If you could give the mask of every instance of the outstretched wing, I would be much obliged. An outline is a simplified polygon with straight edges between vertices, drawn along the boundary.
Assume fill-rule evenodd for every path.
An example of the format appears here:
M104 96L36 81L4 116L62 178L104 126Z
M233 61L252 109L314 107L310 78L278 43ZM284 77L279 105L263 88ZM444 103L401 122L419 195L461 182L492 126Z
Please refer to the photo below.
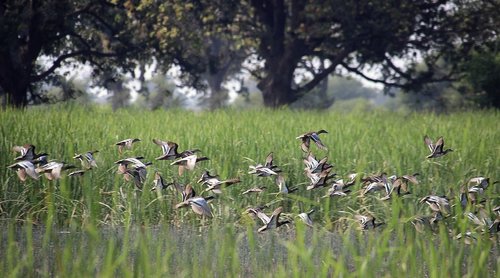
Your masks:
M433 153L435 149L435 147L431 139L426 135L424 137L424 142L427 146L429 149L431 153Z

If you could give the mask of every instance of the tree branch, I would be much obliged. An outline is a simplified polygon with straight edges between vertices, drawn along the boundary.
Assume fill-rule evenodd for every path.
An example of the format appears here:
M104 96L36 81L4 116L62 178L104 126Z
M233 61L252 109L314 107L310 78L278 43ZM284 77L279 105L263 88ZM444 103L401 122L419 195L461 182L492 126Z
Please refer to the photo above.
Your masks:
M383 84L387 86L391 86L396 87L403 88L404 86L398 83L389 82L385 80L381 79L377 79L369 77L365 74L355 67L351 67L345 63L343 62L339 64L350 72L360 76L365 79L372 82L379 83Z
M336 69L337 66L342 63L342 61L351 53L350 49L343 49L337 56L330 60L331 64L331 65L319 73L315 74L314 73L314 78L306 84L294 90L298 93L296 94L302 95L308 92L314 88L316 86L325 78Z
M42 73L31 77L31 81L34 82L39 81L45 78L54 72L57 68L61 66L62 62L70 58L86 55L90 56L107 57L115 57L121 55L118 53L104 53L96 51L88 50L79 50L81 51L77 51L61 55L54 61L51 67Z

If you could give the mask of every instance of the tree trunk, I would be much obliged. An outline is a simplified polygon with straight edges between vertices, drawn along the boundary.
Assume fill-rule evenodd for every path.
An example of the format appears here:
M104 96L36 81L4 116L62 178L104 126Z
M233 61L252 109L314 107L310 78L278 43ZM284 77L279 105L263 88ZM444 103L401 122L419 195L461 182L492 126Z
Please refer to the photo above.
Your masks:
M266 61L266 70L267 74L258 84L258 88L262 91L264 104L267 107L275 108L287 105L297 100L299 97L298 93L292 88L295 68L297 63L297 59L300 59L300 55L296 55L292 49L286 49L281 55L277 55L267 60Z
M222 84L224 80L226 73L223 71L219 71L213 74L207 74L205 78L206 78L208 85L210 89L210 96L208 100L208 106L211 110L216 109L223 108L225 105L228 98L228 93L226 89L222 88Z
M30 84L29 80L29 76L27 77L23 77L22 74L7 74L7 77L2 76L0 79L0 85L5 94L6 102L7 106L12 106L17 108L21 108L25 107L28 103L28 89ZM2 73L7 69L1 69Z

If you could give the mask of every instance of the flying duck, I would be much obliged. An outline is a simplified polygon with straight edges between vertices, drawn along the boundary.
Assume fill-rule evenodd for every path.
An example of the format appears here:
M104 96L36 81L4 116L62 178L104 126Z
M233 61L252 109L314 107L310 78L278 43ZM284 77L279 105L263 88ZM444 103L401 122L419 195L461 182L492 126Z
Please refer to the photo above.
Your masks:
M77 154L72 158L80 160L81 163L83 168L89 169L97 167L97 165L96 160L95 160L93 155L98 152L100 151L96 150L94 151L89 151L84 153L78 154Z
M313 227L313 223L311 218L310 215L316 210L312 209L311 210L307 212L303 212L299 214L298 213L298 217L307 225L311 227Z
M51 180L60 179L62 171L68 169L76 168L75 166L67 164L64 162L59 162L52 160L54 161L49 161L48 163L38 167L34 170L38 173L44 173L45 177L49 180Z
M12 150L21 154L17 157L14 159L17 161L32 161L42 156L46 156L49 154L44 153L36 154L35 150L35 146L31 144L26 144L22 146L16 146L12 147Z
M133 143L141 141L140 139L136 138L127 138L129 139L125 139L114 144L118 146L118 150L121 155L123 151L125 149L131 149L133 144Z
M305 153L309 152L310 145L310 141L312 140L320 150L327 150L327 148L321 141L319 137L319 134L325 133L329 133L328 132L324 130L320 130L316 132L313 131L305 133L295 138L297 139L301 139L302 142L301 147L302 151L307 152Z
M177 160L176 160L169 165L178 165L179 167L178 172L180 177L182 175L185 169L188 170L194 170L195 164L201 161L209 160L209 158L207 157L199 157L195 154L193 154Z
M37 181L39 178L34 165L31 161L19 161L7 167L8 168L16 171L16 173L18 177L22 182L26 181L28 175L29 176Z
M426 203L430 207L432 211L441 213L445 216L446 216L450 214L450 204L446 196L429 195L424 197L418 202L422 203Z
M264 231L277 228L285 224L290 223L288 220L280 222L279 219L280 214L281 214L283 209L282 207L278 207L272 214L268 221L261 227L258 230L259 233L264 232ZM263 218L260 219L263 220Z
M180 203L175 206L176 209L184 207L190 205L193 212L204 217L212 218L213 216L209 205L208 204L207 200L213 199L215 197L211 196L207 197L203 197L197 196L199 197L192 197Z
M153 142L157 145L161 147L162 151L162 155L154 159L159 160L172 160L176 159L180 157L178 151L177 153L178 144L174 142L168 141L164 141L157 139L153 139Z
M431 153L426 157L429 158L435 158L443 156L449 152L454 151L451 149L444 149L444 140L442 136L438 138L437 142L434 144L432 140L426 135L425 134L424 139L425 145L427 145Z

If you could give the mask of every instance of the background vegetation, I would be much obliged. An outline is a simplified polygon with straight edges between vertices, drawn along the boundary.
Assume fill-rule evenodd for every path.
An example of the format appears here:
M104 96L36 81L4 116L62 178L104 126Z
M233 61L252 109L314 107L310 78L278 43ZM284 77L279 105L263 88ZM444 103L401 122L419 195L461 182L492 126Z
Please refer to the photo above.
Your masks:
M384 86L385 90L396 88L406 92L425 92L439 95L427 86L446 81L447 88L456 89L451 83L464 83L459 92L483 107L498 107L498 56L499 4L495 1L428 0L420 1L340 1L336 0L314 1L290 0L265 1L259 0L239 1L199 1L63 0L38 1L24 0L8 0L0 6L0 94L4 105L20 107L57 100L46 93L50 84L62 87L62 79L84 66L92 77L88 86L110 92L115 108L124 104L128 94L127 80L133 79L139 84L135 91L148 98L150 93L147 84L151 70L160 75L176 73L176 86L191 87L197 92L205 94L204 107L217 108L225 106L230 92L247 93L245 82L251 75L265 106L273 108L290 105L315 90L324 90L325 79L329 76L355 76ZM74 95L65 90L65 100ZM227 88L235 83L240 83L232 89ZM331 99L325 99L324 104L331 103ZM168 96L173 91L164 91Z

